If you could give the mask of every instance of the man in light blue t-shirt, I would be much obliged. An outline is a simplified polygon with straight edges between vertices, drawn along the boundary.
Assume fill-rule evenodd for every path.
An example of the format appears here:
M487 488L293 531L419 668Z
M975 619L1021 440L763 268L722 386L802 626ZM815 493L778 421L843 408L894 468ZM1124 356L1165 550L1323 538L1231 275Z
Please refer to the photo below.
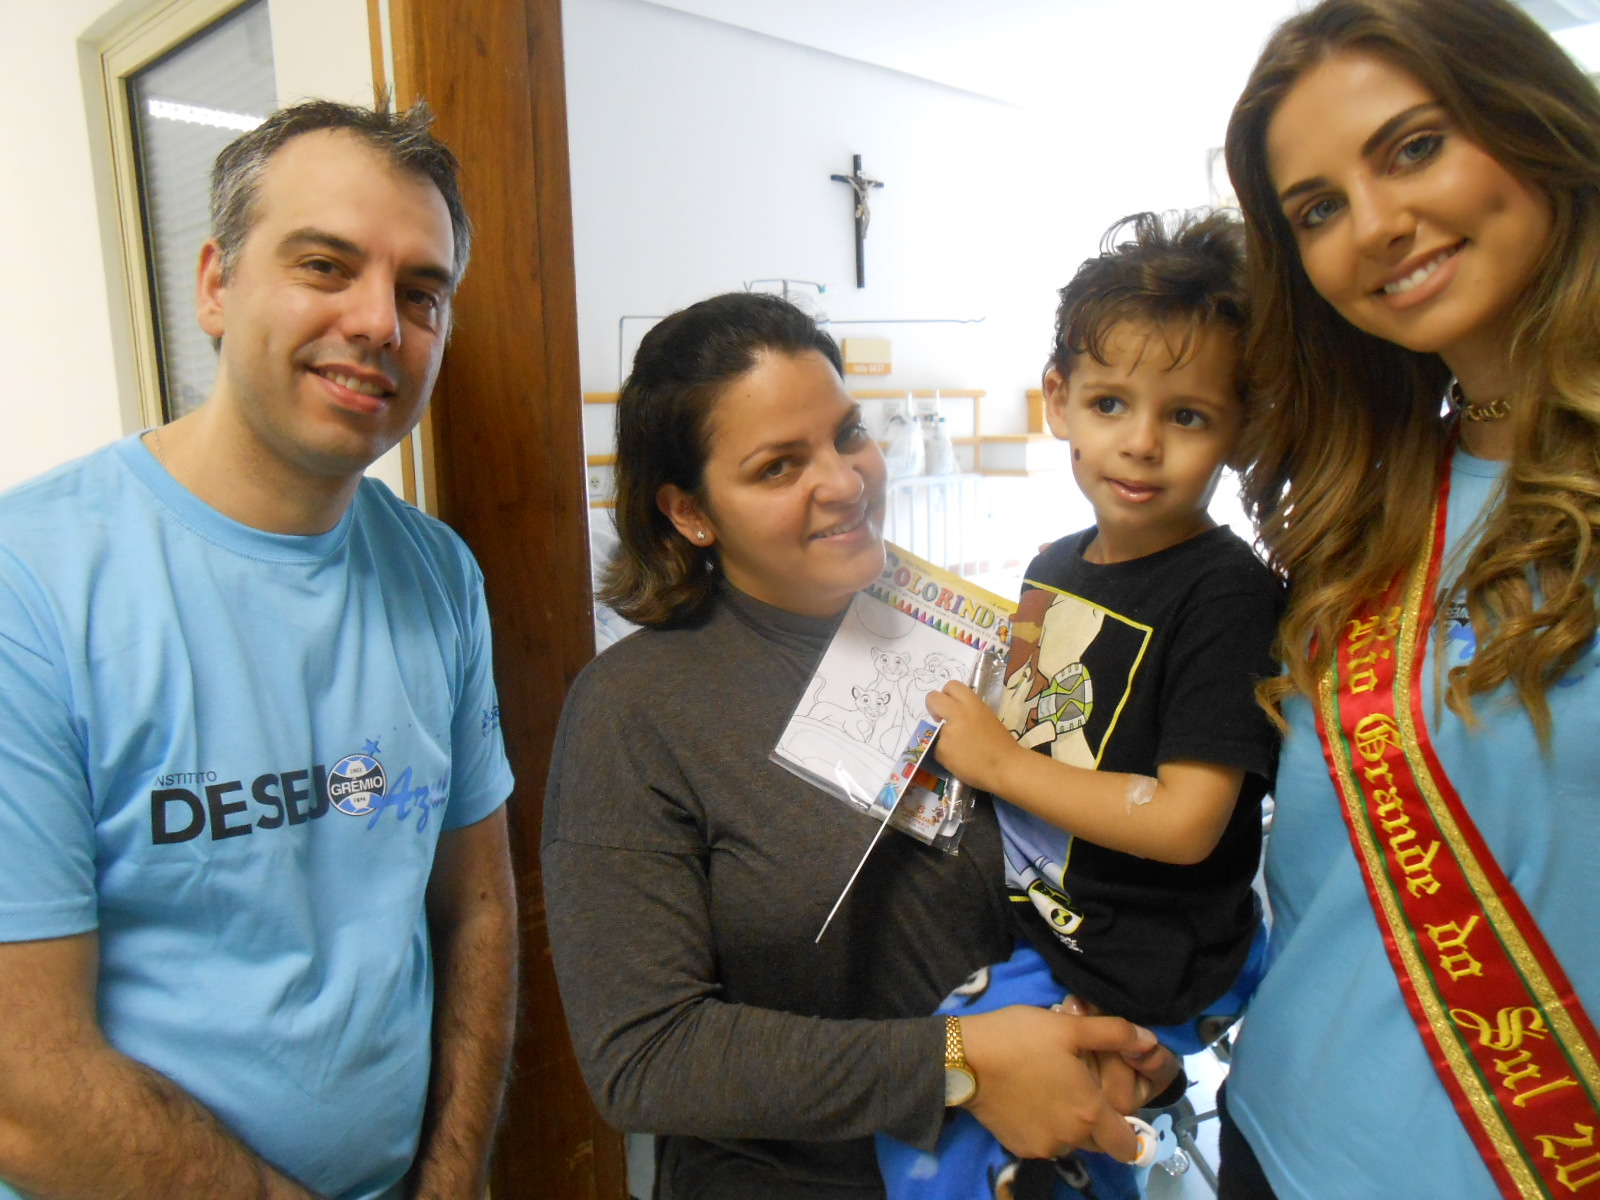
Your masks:
M394 115L314 101L282 111L223 151L212 178L212 234L199 259L199 323L219 344L219 376L209 400L190 415L64 466L0 496L0 1057L0 1196L231 1200L479 1199L504 1087L515 995L515 913L503 806L512 783L502 745L480 571L459 538L362 473L414 426L433 388L471 238L449 151L430 136L426 110Z

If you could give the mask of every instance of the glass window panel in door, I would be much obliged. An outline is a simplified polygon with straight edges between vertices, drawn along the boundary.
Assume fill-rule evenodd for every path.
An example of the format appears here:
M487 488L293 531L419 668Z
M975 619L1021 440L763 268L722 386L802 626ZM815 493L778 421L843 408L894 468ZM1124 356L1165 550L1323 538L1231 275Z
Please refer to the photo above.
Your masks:
M128 78L142 218L165 418L170 421L194 409L209 396L217 368L214 348L197 324L194 294L199 251L208 233L210 168L218 152L238 135L260 123L277 105L268 0L255 0L236 9Z

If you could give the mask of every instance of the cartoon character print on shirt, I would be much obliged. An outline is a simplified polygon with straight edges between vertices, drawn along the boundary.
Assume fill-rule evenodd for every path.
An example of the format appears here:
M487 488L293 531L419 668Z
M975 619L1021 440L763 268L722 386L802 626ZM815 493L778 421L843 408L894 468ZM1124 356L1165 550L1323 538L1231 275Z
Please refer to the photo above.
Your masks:
M1153 630L1072 594L1029 584L1014 618L1006 686L999 717L1020 744L1063 762L1088 769L1097 768L1129 693ZM1084 918L1073 902L1064 880L1073 837L1018 809L1009 811L1005 844L1007 882L1015 897L1032 905L1063 944L1076 951L1080 949L1074 937Z
M379 740L367 739L361 752L343 756L330 767L319 763L307 768L263 772L229 779L230 772L202 769L157 775L150 793L151 845L173 845L205 837L214 842L255 834L269 834L324 819L332 813L365 820L366 829L373 830L386 818L411 824L416 834L425 834L448 801L449 773L430 784L417 782L410 764L392 778L380 759Z
M1086 725L1093 712L1093 680L1083 662L1074 662L1063 668L1047 681L1030 670L1026 678L1031 693L1025 719L1032 727L1027 736L1039 735L1036 746L1051 742Z
M1064 891L1052 886L1044 878L1034 877L1027 881L1026 897L1036 911L1045 919L1048 926L1061 942L1077 952L1081 950L1074 936L1083 922L1084 914L1074 906L1071 897ZM1050 868L1049 860L1037 855L1031 865L1042 874ZM1056 878L1064 877L1064 866L1054 872Z

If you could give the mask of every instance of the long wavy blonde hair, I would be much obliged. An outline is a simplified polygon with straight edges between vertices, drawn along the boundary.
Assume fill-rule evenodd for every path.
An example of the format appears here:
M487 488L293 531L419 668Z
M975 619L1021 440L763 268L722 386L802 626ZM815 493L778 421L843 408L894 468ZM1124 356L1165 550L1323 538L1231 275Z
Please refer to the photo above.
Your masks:
M1331 660L1337 632L1361 604L1412 562L1424 538L1450 428L1441 410L1451 373L1437 355L1416 353L1354 329L1313 289L1269 174L1265 135L1276 108L1305 72L1339 51L1368 52L1409 73L1433 93L1472 141L1551 200L1553 231L1533 281L1514 306L1509 354L1516 378L1515 447L1501 495L1456 586L1466 600L1480 648L1470 664L1452 671L1445 699L1470 721L1470 698L1510 681L1544 741L1551 727L1546 692L1588 647L1597 629L1593 585L1600 563L1600 231L1600 93L1533 20L1504 0L1326 0L1280 26L1267 44L1231 116L1226 143L1227 164L1246 218L1256 314L1247 347L1256 399L1245 437L1245 500L1273 564L1290 580L1290 599L1278 646L1288 674L1263 686L1262 698L1272 712L1294 690L1310 695Z

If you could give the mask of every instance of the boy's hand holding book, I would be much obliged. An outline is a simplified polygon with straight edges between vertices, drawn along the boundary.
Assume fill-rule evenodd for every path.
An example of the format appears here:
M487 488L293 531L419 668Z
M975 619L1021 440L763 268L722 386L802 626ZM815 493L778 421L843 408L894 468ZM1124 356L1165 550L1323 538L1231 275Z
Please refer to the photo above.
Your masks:
M1007 764L1015 755L1028 755L996 715L969 685L953 680L940 691L927 694L927 708L932 717L945 721L933 751L940 765L953 776L975 787L1000 795L1005 795L1003 783Z

